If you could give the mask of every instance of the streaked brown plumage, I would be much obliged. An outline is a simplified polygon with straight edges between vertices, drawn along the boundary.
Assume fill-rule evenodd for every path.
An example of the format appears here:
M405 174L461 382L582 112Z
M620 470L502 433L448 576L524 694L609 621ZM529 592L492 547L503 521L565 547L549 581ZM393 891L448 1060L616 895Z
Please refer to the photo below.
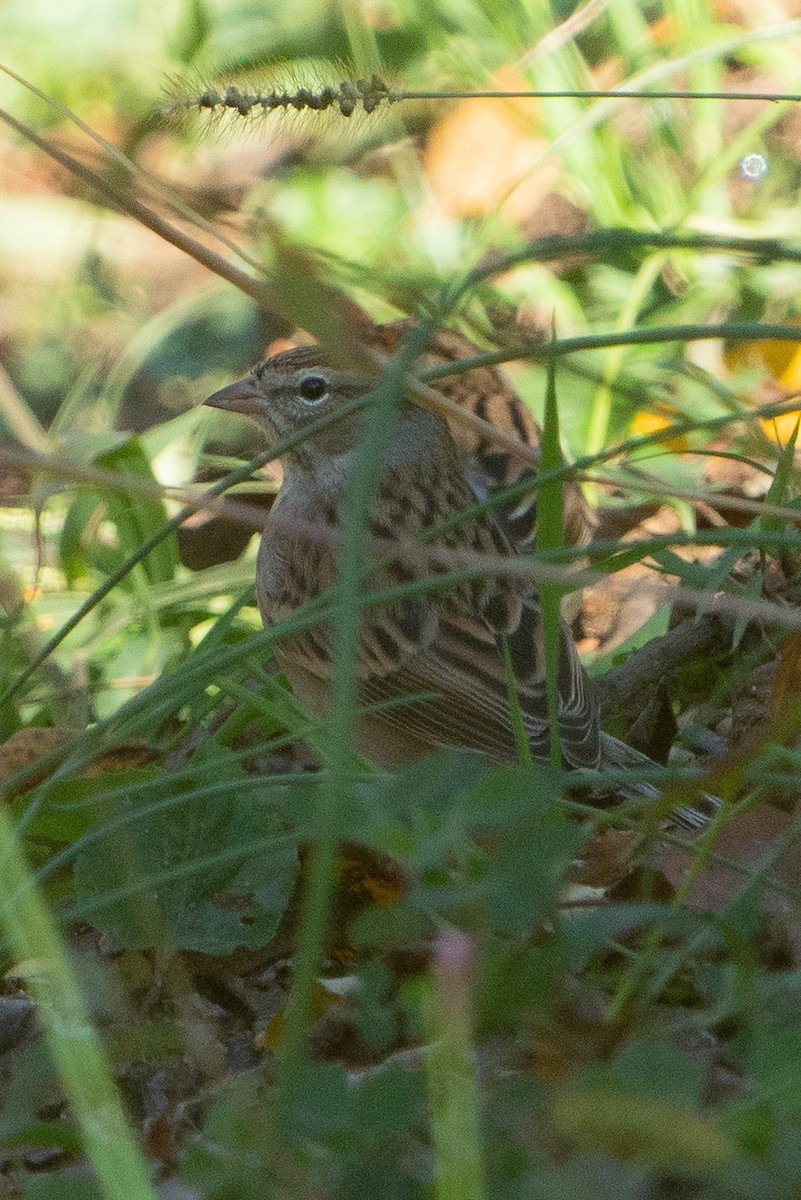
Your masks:
M549 746L542 632L536 589L530 580L501 573L437 592L365 611L357 663L360 702L369 706L422 693L436 693L438 697L397 706L361 722L361 749L379 763L389 767L447 745L476 749L495 762L514 761L516 754L499 643L505 637L510 650L532 753L547 758ZM312 540L302 528L311 524L335 526L362 420L356 413L309 437L283 458L284 482L266 525L258 557L257 588L260 609L268 626L336 582L335 552L328 540ZM417 405L402 399L369 528L376 539L408 543L476 503L460 454L444 420ZM371 377L357 371L328 368L315 347L300 347L265 360L249 379L217 393L206 403L254 415L274 439L282 438L371 387ZM563 627L559 678L559 723L563 756L570 765L593 767L600 763L598 709L570 635ZM325 624L280 642L277 658L299 695L318 711L325 705L331 634ZM511 558L517 554L514 544L492 516L482 512L441 535L431 544ZM408 554L401 553L372 576L372 587L381 588L426 573L425 565L410 568Z
M391 705L362 718L359 731L360 749L375 761L390 768L447 745L474 749L498 764L517 760L500 646L504 639L509 647L525 727L533 755L546 759L550 750L541 619L536 588L531 578L499 570L495 575L365 610L355 665L361 706ZM363 421L357 412L315 432L283 457L284 482L265 526L257 564L257 597L267 625L292 613L336 582L335 548L330 538L309 538L309 525L338 527L340 507ZM402 397L369 526L381 544L381 563L369 582L375 590L437 571L437 564L400 546L396 558L387 553L387 542L412 543L420 534L474 505L475 495L464 459L444 419ZM248 378L215 393L206 403L255 417L274 442L296 432L370 389L373 379L362 371L330 367L317 347L302 347L267 358ZM575 767L654 765L599 729L598 706L567 626L563 625L557 687L560 742L565 762ZM329 626L324 623L279 642L276 656L298 694L317 712L326 709L331 648ZM473 514L428 544L516 560L519 547L491 513ZM638 794L654 794L653 789L637 786Z
M535 419L502 370L491 366L483 366L445 376L437 381L436 388L441 394L501 431L512 435L529 448L539 452L541 431ZM536 469L527 458L482 436L471 427L454 419L448 421L450 432L462 457L467 477L477 496L482 499L494 494L527 477L536 480ZM563 488L565 544L585 547L592 538L596 522L594 514L577 484L567 480ZM519 544L533 543L536 521L536 488L510 505L501 504L495 511L496 517L510 536ZM468 360L480 354L480 349L464 336L449 330L439 330L432 335L429 346L421 360L421 368ZM411 328L408 319L366 328L361 335L366 343L388 355L396 352Z

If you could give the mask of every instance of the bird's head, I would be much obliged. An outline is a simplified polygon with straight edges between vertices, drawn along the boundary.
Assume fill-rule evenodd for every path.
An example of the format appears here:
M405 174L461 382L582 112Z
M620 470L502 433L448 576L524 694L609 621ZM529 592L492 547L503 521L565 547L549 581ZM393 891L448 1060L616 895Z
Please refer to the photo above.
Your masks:
M308 453L341 454L357 444L361 426L360 412L351 410L351 402L367 395L376 382L376 378L365 371L331 365L318 346L302 346L271 356L259 364L248 376L217 391L205 401L208 406L253 417L264 429L271 443L282 441L329 416L332 421L319 430L313 430L304 444Z

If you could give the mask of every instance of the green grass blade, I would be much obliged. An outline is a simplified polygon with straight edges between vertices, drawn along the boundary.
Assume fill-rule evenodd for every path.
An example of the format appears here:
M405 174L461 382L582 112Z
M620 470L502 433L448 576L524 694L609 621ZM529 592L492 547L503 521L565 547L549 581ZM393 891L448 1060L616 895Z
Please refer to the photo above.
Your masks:
M480 1122L480 1099L470 1018L469 961L471 950L467 935L454 931L441 938L436 950L433 986L428 984L423 1000L428 1039L425 1055L425 1066L434 1157L434 1195L437 1200L482 1200L485 1195L483 1149Z
M347 795L356 729L357 683L354 668L358 647L361 613L360 600L368 543L368 517L379 480L383 455L390 435L395 407L403 389L406 370L417 354L421 331L417 332L377 384L365 414L362 437L344 497L342 519L345 536L338 555L339 588L333 623L334 645L328 725L329 734L325 765L329 772L320 791L295 966L294 978L278 1053L277 1084L285 1118L292 1080L297 1076L304 1057L304 1042L309 1024L315 978L323 947L330 903L336 881L340 817Z
M541 582L539 589L546 668L546 681L551 753L551 760L556 765L562 763L558 719L558 678L561 638L561 617L560 610L562 590L558 584ZM541 484L538 494L536 544L538 551L546 551L564 545L563 502L562 482L558 474ZM555 360L549 363L541 449L541 468L543 473L556 472L564 465L560 442L557 398L555 382Z
M156 1194L150 1182L148 1167L133 1139L99 1039L90 1022L81 992L68 958L67 952L24 858L7 811L0 806L0 862L6 899L0 909L2 924L17 962L30 964L25 973L51 1053L104 1195L110 1200L155 1200Z

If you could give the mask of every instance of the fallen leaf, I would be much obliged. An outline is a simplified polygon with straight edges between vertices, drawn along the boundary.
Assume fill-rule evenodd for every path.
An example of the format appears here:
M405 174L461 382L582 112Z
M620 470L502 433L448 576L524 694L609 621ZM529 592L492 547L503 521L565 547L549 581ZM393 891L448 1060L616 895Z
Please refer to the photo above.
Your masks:
M553 187L560 170L555 162L537 165L547 146L546 140L536 132L538 121L536 100L471 99L459 102L429 133L424 156L426 174L442 208L450 216L477 217L499 207L513 221L524 221ZM506 67L498 71L489 82L488 87L509 91L530 89L530 81L514 68Z

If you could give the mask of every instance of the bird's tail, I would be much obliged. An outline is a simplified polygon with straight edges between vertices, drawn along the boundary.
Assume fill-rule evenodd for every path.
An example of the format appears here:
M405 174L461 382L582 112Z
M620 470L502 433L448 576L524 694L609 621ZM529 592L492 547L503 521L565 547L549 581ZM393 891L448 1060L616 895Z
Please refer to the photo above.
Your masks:
M649 770L658 765L651 758L610 734L601 733L602 765L622 769L632 774L632 781L617 788L632 799L643 798L658 798L663 794L656 786L636 778L637 771ZM719 798L701 791L697 804L693 806L681 805L672 812L671 821L674 825L689 832L698 832L708 825L721 803Z

